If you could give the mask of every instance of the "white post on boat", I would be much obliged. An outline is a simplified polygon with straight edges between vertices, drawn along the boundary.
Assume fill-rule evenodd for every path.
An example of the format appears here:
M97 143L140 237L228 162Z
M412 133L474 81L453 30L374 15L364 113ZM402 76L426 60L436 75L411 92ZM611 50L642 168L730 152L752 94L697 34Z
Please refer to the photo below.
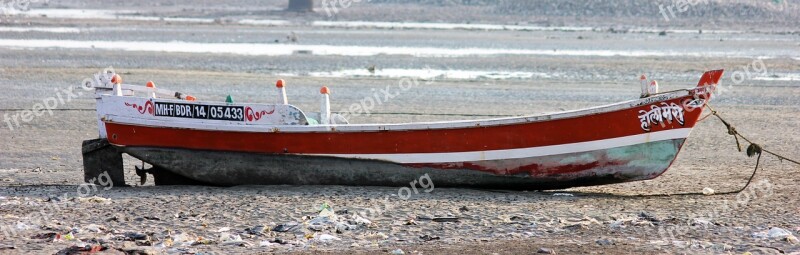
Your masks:
M642 74L640 78L641 88L641 98L644 98L649 96L648 90L648 86L647 77L644 75L646 74Z
M648 94L650 95L657 94L658 92L658 84L656 80L652 80L648 89Z
M288 100L284 86L285 84L283 79L279 79L276 83L276 87L278 88L278 104L282 104L286 105L288 104Z
M152 90L153 91L149 93L149 96L152 98L156 98L156 87L154 83L155 82L149 81L146 83L146 87Z
M122 86L122 79L120 75L114 74L111 79L111 81L113 85L113 90L115 95L118 96L123 96Z
M320 89L320 93L322 94L321 99L321 103L320 118L319 122L323 125L327 125L331 123L330 120L331 113L330 110L329 94L330 94L328 87L324 86Z

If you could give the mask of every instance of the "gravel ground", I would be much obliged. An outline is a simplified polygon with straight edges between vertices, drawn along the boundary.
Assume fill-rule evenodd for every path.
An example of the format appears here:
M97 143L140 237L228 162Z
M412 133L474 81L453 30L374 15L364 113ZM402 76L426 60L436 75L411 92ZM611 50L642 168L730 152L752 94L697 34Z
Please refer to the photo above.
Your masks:
M289 101L303 109L317 109L318 87L331 86L333 109L343 108L374 93L370 90L397 86L401 78L377 76L311 77L309 73L358 69L427 69L550 73L547 77L501 79L436 77L429 85L418 86L377 107L373 115L353 117L352 122L398 122L485 118L477 115L516 115L577 109L637 98L639 73L658 79L663 91L693 86L704 70L726 68L722 91L711 104L742 133L767 148L800 159L800 74L799 35L773 32L796 29L796 7L792 1L789 11L769 11L770 6L752 0L694 6L683 16L701 16L709 10L727 14L700 28L745 31L733 34L619 33L603 29L592 31L504 31L323 28L300 24L280 26L249 26L224 22L205 24L160 21L65 19L41 17L4 18L4 27L79 27L80 33L24 32L0 31L0 40L101 40L167 42L175 40L202 43L241 43L318 45L465 48L683 52L727 52L731 55L619 56L496 55L437 58L400 55L349 56L302 54L274 56L83 49L0 47L0 115L16 115L53 96L71 97L54 111L12 128L0 122L0 254L54 253L76 245L106 243L110 253L251 253L398 254L455 254L606 253L763 254L800 252L799 167L764 155L751 188L738 195L696 196L645 196L651 194L698 192L707 187L719 192L741 188L756 162L739 151L721 123L711 117L697 125L670 171L651 181L543 192L436 188L424 189L405 200L397 196L400 187L290 186L195 187L139 185L132 167L141 163L126 157L126 178L133 187L88 187L82 184L81 141L97 137L93 96L77 88L82 79L111 65L131 84L154 80L161 87L188 92L202 99L223 99L230 93L237 101L272 102L274 79L287 79ZM688 18L665 25L648 19L642 8L657 8L635 1L596 1L594 8L575 6L571 0L550 4L540 1L504 1L491 5L480 1L439 3L464 12L461 18L430 1L418 6L402 1L371 1L343 9L333 20L365 20L509 23L517 17L531 16L527 24L606 27L633 27L625 24L674 29L697 29ZM35 2L35 8L81 8L137 10L143 15L214 18L325 19L324 14L286 14L280 11L283 0L254 5L255 1L166 3L50 1L45 6ZM592 14L569 20L579 10L593 10ZM300 38L297 42L286 42L292 31ZM770 18L783 20L765 30ZM631 9L631 13L615 11L623 7ZM73 98L66 91L71 88L77 93ZM753 25L755 16L764 22Z

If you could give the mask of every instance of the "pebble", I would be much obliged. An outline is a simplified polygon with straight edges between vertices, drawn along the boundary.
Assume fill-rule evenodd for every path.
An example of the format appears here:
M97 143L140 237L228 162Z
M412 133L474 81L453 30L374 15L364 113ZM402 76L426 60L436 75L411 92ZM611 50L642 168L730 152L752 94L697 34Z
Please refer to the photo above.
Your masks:
M596 241L597 244L603 246L614 245L615 243L616 242L606 239L601 239Z
M328 234L319 234L321 235L317 235L315 239L321 242L328 242L336 240L341 240L341 239L335 236Z
M770 228L767 234L767 236L771 239L783 239L789 236L792 236L792 233L787 230L781 228L775 227L771 228Z
M392 251L391 250L391 254L396 255L403 255L406 253L401 249L396 249Z
M544 254L557 254L554 250L547 248L539 248L537 252L537 253Z
M292 230L298 227L299 225L299 223L295 222L291 222L289 223L282 224L275 226L276 227L272 228L272 231L277 232L287 232Z

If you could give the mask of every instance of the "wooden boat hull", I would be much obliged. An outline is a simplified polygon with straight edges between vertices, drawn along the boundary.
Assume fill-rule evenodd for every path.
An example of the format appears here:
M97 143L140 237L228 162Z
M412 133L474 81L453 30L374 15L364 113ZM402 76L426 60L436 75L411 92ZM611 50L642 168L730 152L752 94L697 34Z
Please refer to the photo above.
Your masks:
M354 185L377 186L407 186L422 175L428 174L438 187L462 187L535 190L558 189L579 186L599 185L642 180L654 178L666 171L685 140L675 139L601 150L522 159L518 161L529 166L535 166L555 172L569 172L562 174L548 174L542 170L536 177L524 173L499 175L486 172L455 168L445 169L433 167L414 167L379 160L347 159L337 157L286 155L145 147L120 147L121 151L172 172L196 181L222 186L291 184L296 185ZM607 163L592 160L605 157Z
M103 96L97 105L105 105L105 111L98 110L108 141L122 151L160 168L193 180L219 185L262 184L378 185L403 186L427 173L438 186L451 186L539 190L615 183L651 179L660 175L669 168L699 117L714 85L722 75L722 70L705 73L697 88L666 93L636 100L581 110L551 114L471 121L394 124L342 125L261 125L249 113L261 113L261 117L282 120L303 114L292 108L287 109L269 105L239 105L239 116L224 120L193 120L191 109L225 107L182 102L178 105L186 109L179 118L166 112L170 100L109 96ZM161 109L152 110L153 105L162 105ZM123 105L132 109L114 109Z

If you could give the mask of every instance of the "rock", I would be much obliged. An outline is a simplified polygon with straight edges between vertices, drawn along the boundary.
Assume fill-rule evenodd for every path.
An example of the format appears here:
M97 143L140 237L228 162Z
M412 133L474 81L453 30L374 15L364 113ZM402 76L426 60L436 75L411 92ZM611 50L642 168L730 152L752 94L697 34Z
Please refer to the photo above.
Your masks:
M396 255L403 255L406 253L401 249L396 249L392 251L391 250L391 254Z
M470 210L465 206L463 206L459 208L460 213L461 212L466 212Z
M569 193L553 193L552 196L561 196L570 197L574 197L574 195Z
M148 236L144 234L133 232L127 232L123 234L125 241L130 241L143 240L147 239Z
M103 232L107 230L104 226L94 224L90 224L86 226L85 229L94 232L99 233Z
M424 240L422 241L427 241L438 240L441 238L437 236L423 235L424 236L420 236L420 239Z
M128 247L130 248L127 248L117 249L121 251L125 254L138 255L145 255L158 254L158 252L151 250L141 249L141 247Z
M60 250L55 254L58 255L65 255L91 253L96 253L102 251L108 250L108 247L99 245L93 245L95 246L90 245L80 246L74 245L61 250Z
M547 248L539 248L537 252L537 253L544 254L557 254L554 250Z
M614 241L613 241L606 239L601 239L596 241L597 244L603 246L613 245L615 244Z
M679 248L686 248L690 246L689 242L685 241L672 241L672 245Z
M42 239L53 240L59 234L52 232L48 232L46 233L42 233L36 234L30 237L32 239Z
M292 230L298 227L299 225L299 223L295 222L291 222L289 223L282 224L275 226L276 227L272 228L272 231L277 232L287 232Z
M622 220L617 220L608 225L610 228L614 229L625 228L624 221Z
M692 220L691 226L705 226L712 225L712 223L708 220L696 218Z
M149 240L136 240L135 243L138 246L152 246L152 242Z
M179 246L186 246L193 245L197 239L196 237L189 234L184 233L180 233L173 236L172 237L172 244Z
M336 233L340 233L340 234L344 232L345 231L355 229L355 226L349 225L342 223L337 223L335 227L335 229Z
M784 239L788 237L788 236L792 236L792 233L787 230L781 228L775 227L771 228L770 228L767 234L767 237L771 239Z
M581 223L577 223L579 224L568 225L564 227L562 228L575 231L573 230L584 230L589 229L588 224Z
M703 194L706 195L711 195L715 194L715 193L714 189L708 188L709 187L705 187L702 191Z
M367 239L372 240L384 240L388 238L388 237L389 236L382 232L376 232L378 233L374 233L367 236Z
M262 225L258 225L250 228L246 228L245 231L247 233L251 235L259 236L263 235L265 228L266 227Z
M327 226L320 224L316 223L318 224L312 224L308 226L308 229L311 230L319 232L324 230L328 227Z
M363 225L364 226L372 224L373 223L369 220L357 214L354 214L351 220L351 224L359 225Z
M322 242L329 242L337 240L341 240L341 239L332 235L328 234L320 234L315 237L315 240Z
M237 234L232 234L225 232L224 232L220 234L219 239L218 238L219 243L225 244L227 242L241 242L242 240L241 236L240 236Z
M653 214L646 212L640 212L638 216L641 219L646 220L652 222L660 222L661 220L659 219Z
M716 243L718 244L713 244L711 247L712 250L720 252L726 251L730 251L734 249L734 247L730 245L726 244Z

